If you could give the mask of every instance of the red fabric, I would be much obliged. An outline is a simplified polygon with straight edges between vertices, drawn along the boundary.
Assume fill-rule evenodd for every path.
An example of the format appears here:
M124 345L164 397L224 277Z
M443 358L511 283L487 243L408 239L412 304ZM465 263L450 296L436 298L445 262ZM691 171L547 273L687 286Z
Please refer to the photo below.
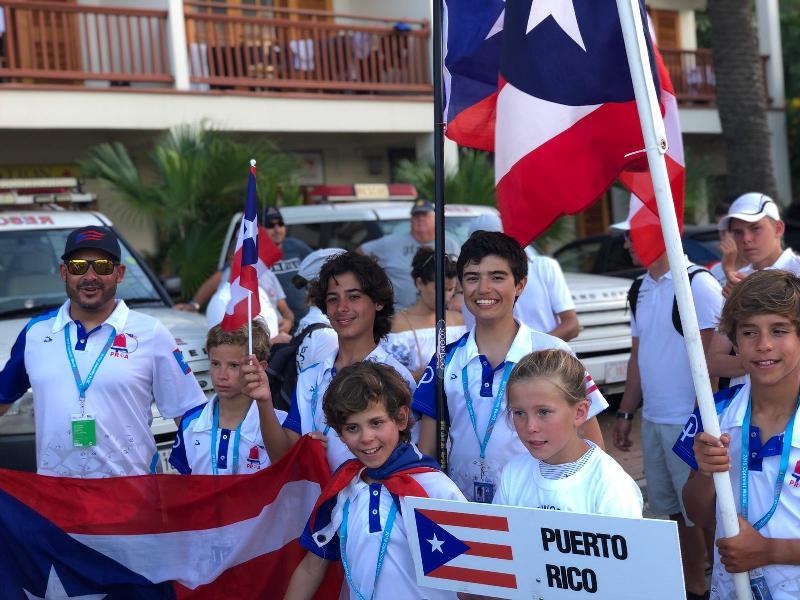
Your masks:
M493 151L495 143L495 125L497 101L497 91L490 96L462 111L446 125L446 136L450 139L461 145L487 151Z

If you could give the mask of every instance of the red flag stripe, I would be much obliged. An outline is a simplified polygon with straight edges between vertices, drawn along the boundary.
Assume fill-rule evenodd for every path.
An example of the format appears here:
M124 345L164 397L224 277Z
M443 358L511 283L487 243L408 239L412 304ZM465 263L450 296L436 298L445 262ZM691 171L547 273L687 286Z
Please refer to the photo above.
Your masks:
M469 546L469 550L464 553L468 555L506 560L513 560L513 554L511 546L496 544L462 540L465 544Z
M512 574L490 572L488 571L443 565L428 573L427 576L430 577L488 585L513 589L517 589L516 577Z
M1 488L69 533L111 535L161 533L216 528L254 517L277 497L285 483L309 481L325 486L329 469L321 443L304 436L282 460L257 474L228 476L196 475L189 477L181 475L151 475L88 480L44 476L0 469ZM237 488L247 488L247 494L238 493ZM127 498L129 502L119 503L117 498Z
M509 532L507 519L503 517L471 514L442 511L430 509L418 509L419 512L436 523L443 526L455 526Z

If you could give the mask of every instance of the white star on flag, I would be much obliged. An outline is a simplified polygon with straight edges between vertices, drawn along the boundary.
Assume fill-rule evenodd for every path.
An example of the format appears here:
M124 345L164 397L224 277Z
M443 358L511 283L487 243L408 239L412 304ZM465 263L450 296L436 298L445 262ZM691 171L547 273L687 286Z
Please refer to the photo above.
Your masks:
M488 33L484 39L488 39L499 33L503 30L504 24L505 9L503 9L497 19Z
M251 221L243 219L242 223L243 229L243 240L248 239L256 239L257 233L257 228L255 219Z
M49 575L47 588L43 598L32 594L26 590L23 590L29 600L101 600L107 596L107 594L95 594L76 596L69 596L66 592L64 587L53 565L51 567Z
M438 540L434 532L432 539L427 540L431 545L431 552L437 551L443 554L442 546L445 540Z
M526 33L528 33L548 17L552 16L561 29L586 52L586 49L578 25L574 7L572 0L534 0L532 4L527 26Z

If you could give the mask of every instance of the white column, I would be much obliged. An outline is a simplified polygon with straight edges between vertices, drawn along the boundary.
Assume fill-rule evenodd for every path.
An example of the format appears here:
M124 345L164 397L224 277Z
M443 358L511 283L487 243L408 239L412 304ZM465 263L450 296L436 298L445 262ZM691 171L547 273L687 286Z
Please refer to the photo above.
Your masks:
M759 53L769 56L766 66L766 74L767 89L772 102L770 108L784 109L785 100L784 71L783 66L779 8L778 0L756 0L756 15L759 46Z
M176 90L190 90L190 84L188 50L186 36L183 0L169 0L168 11L168 36L169 50Z

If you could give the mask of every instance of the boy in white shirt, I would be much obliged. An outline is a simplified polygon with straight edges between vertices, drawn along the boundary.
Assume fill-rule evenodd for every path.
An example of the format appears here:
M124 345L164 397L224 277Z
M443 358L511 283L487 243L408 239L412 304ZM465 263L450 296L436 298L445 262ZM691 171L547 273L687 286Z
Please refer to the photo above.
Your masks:
M252 474L269 466L270 462L260 431L258 408L245 390L246 383L242 367L247 364L248 332L246 325L232 332L227 332L217 325L209 331L206 344L210 365L210 376L216 393L210 401L186 412L182 418L169 461L181 474ZM252 343L257 367L264 370L269 352L269 334L260 319L252 323ZM278 419L285 417L286 412L275 410Z
M448 347L444 378L450 436L448 473L469 500L491 503L503 467L514 457L527 452L512 425L500 416L506 404L505 389L511 369L522 357L536 350L560 349L573 353L562 339L532 330L513 318L514 306L526 283L527 258L519 242L500 232L477 231L463 244L457 264L457 272L464 291L464 302L476 320L475 328ZM435 454L437 410L434 373L436 364L434 355L421 380L412 404L413 409L421 414L419 449L428 454ZM590 402L588 420L581 428L582 437L590 439L602 448L603 440L595 416L608 406L589 375L586 374L586 393Z

